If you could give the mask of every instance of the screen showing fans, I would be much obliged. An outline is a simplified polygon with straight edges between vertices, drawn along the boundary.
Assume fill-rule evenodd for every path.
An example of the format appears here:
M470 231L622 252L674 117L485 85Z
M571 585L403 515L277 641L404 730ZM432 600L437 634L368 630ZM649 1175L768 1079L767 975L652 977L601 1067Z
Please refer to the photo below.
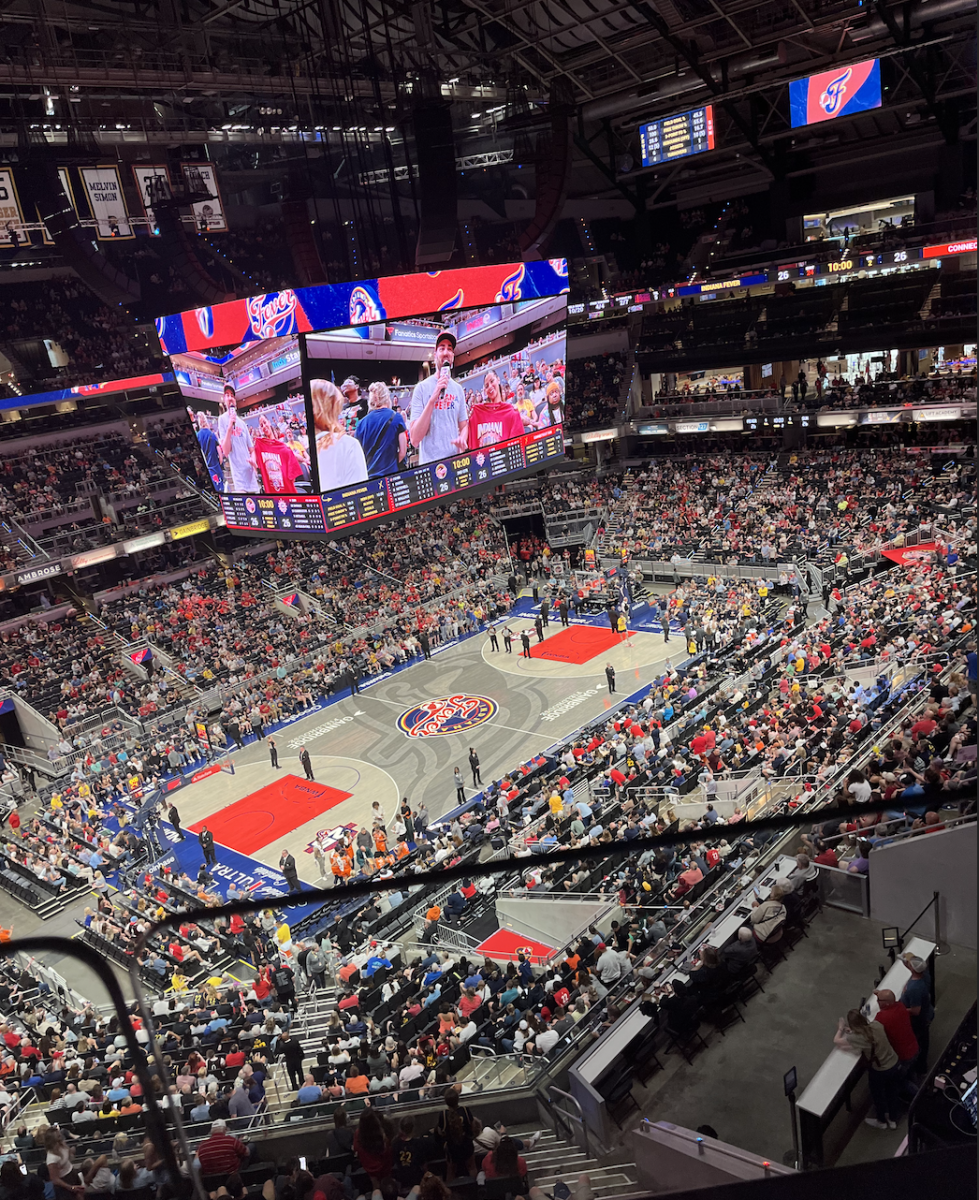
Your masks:
M212 484L219 493L262 493L274 496L312 492L304 394L302 389L300 340L294 336L244 344L218 355L195 352L172 357L177 382L188 403L188 413Z
M157 328L170 357L211 482L220 496L228 527L299 535L333 532L540 467L564 455L563 422L566 390L566 267L563 261L440 273L448 277L444 287L471 281L475 286L454 286L451 311L403 312L411 306L409 292L387 307L377 300L388 292L384 285L415 279L421 295L439 274L375 281L376 294L362 284L275 294L160 320ZM350 324L321 331L304 328L313 307L308 294L348 288ZM222 331L239 333L235 344L215 344ZM248 328L242 331L236 305L244 305ZM463 304L466 294L494 302ZM324 311L323 296L311 299Z

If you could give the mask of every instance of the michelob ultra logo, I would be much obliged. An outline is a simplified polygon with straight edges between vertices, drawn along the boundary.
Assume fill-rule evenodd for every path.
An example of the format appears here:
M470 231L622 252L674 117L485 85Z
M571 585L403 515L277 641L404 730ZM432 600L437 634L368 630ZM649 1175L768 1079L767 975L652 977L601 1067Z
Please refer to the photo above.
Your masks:
M410 738L450 735L469 730L490 720L498 711L498 703L486 697L460 694L452 696L428 700L403 712L398 719L398 728Z

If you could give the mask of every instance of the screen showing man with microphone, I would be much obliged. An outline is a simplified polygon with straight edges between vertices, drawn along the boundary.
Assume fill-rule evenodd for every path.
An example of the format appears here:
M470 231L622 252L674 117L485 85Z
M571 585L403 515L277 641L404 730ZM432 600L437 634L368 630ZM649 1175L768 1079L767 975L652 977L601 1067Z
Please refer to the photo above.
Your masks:
M463 388L451 378L457 341L453 332L442 329L436 339L434 357L435 370L432 375L418 383L413 390L409 416L409 436L412 444L418 449L420 465L450 457L468 449L468 409Z

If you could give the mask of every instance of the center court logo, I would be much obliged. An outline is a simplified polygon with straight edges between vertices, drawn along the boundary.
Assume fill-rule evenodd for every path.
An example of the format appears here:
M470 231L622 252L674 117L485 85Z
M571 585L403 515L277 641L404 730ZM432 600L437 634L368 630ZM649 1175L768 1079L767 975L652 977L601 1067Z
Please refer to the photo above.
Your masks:
M490 698L460 694L455 696L433 699L402 712L397 722L398 728L410 738L450 735L467 731L490 720L498 712L498 704Z

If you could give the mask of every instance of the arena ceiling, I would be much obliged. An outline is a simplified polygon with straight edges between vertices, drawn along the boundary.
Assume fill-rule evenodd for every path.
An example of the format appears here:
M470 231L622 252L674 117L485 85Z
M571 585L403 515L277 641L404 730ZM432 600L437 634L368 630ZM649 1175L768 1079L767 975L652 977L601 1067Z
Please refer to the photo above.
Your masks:
M537 133L547 128L555 97L569 103L576 147L572 194L615 197L648 206L688 178L710 190L712 178L728 181L734 195L745 184L819 166L829 169L878 156L907 154L975 137L975 0L928 0L896 4L878 0L454 0L97 0L82 5L52 0L0 0L0 136L7 147L23 139L25 128L57 145L80 133L109 143L199 141L268 147L338 132L360 134L368 155L376 141L376 168L386 169L380 140L395 140L420 98L452 100L458 150L502 163L528 157ZM889 60L889 85L882 109L837 125L793 132L788 125L787 80L875 55ZM639 122L713 102L723 154L677 164L635 189Z

